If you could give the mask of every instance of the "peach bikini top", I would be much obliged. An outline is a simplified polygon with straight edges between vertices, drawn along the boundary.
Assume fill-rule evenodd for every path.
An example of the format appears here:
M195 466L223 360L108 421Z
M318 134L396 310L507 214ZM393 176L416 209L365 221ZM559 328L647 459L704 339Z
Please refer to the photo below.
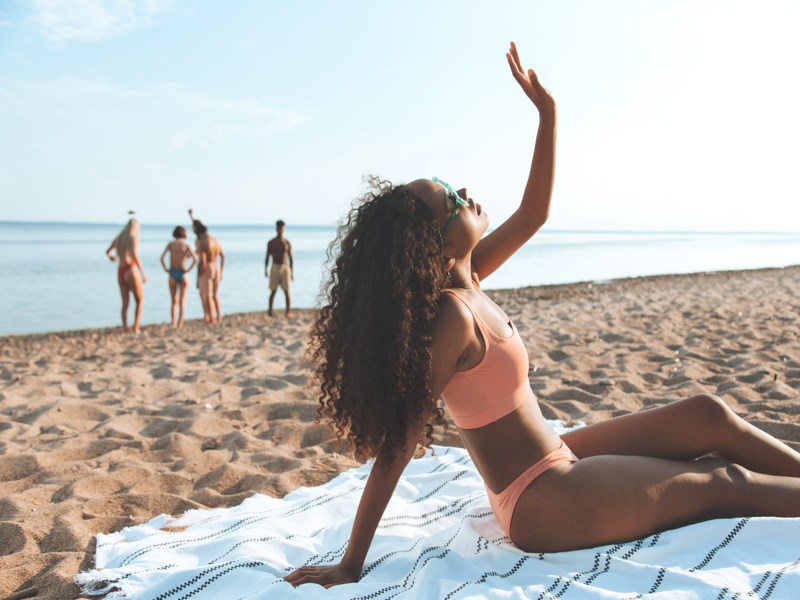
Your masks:
M528 375L528 355L518 331L511 321L512 335L507 338L501 337L491 330L463 296L455 290L447 289L441 293L450 293L464 303L471 313L483 337L485 348L485 355L478 365L467 370L456 372L441 394L457 426L463 429L475 429L496 421L517 409L528 397L531 391Z

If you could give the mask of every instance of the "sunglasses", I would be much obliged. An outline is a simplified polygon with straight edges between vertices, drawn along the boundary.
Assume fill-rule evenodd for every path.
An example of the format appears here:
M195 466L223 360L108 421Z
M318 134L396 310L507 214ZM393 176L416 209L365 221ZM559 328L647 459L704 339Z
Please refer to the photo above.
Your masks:
M444 188L449 199L453 201L454 205L453 209L445 226L442 232L442 236L444 236L454 220L460 206L470 207L469 201L462 199L455 190L454 188L447 183L436 177L432 177L432 181L438 184Z

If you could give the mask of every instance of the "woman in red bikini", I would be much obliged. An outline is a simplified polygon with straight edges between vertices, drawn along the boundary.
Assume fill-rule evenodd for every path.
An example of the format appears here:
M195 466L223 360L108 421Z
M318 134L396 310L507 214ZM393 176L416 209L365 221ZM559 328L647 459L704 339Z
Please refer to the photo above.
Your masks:
M556 118L555 102L532 70L524 71L513 42L507 57L513 75L540 114L531 171L519 209L487 237L488 213L462 189L457 191L436 178L397 186L376 180L376 189L352 209L335 242L339 249L326 290L328 296L311 331L311 356L321 389L320 408L341 435L352 441L358 453L376 458L357 510L347 550L338 564L302 567L285 578L294 585L311 582L327 586L357 581L375 531L402 472L422 439L431 442L429 421L444 422L436 400L442 396L478 471L484 480L492 510L513 543L528 552L564 551L641 538L655 532L711 518L755 515L800 516L800 454L735 415L719 397L703 395L580 428L560 436L546 424L529 384L527 351L513 322L480 289L479 282L497 269L539 229L547 219L553 183Z
M147 281L138 254L138 241L139 225L138 220L131 218L119 234L111 243L106 252L109 259L113 262L116 257L111 253L114 249L119 260L117 279L122 298L122 308L121 312L124 331L128 332L127 315L131 292L133 294L136 305L133 332L137 335L140 331L140 321L142 309L143 291L143 284Z

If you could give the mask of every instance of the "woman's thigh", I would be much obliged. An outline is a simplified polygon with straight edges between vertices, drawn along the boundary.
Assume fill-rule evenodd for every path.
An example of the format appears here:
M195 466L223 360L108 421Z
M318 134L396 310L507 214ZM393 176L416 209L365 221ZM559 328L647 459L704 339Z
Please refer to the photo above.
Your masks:
M561 436L567 445L581 458L598 455L630 455L654 457L675 460L687 460L714 453L755 472L786 476L800 477L800 454L778 440L740 418L719 397L702 394L681 401L608 420L572 431Z
M124 279L118 279L118 284L123 304L128 302L129 300L130 289L127 283Z
M663 406L649 409L614 418L574 430L561 436L565 443L581 458L598 455L630 455L654 457L676 460L688 460L711 452L720 451L728 440L722 439L731 434L733 421L738 417L718 398L708 395L700 395Z
M137 268L132 265L125 275L125 281L128 287L133 294L134 298L137 303L141 302L143 289L141 278Z
M754 514L760 512L747 504L742 490L748 485L749 473L721 459L711 458L693 461L675 461L656 458L632 456L595 456L554 468L541 475L523 492L514 510L511 528L511 537L515 544L526 551L563 551L637 539L659 531L710 518Z

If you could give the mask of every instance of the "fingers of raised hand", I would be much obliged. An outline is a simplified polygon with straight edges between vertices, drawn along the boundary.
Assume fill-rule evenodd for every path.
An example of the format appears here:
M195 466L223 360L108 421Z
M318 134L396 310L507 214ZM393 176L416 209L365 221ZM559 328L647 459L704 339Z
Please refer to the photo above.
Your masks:
M523 71L521 70L511 54L507 52L507 58L512 74L517 81L521 84L526 83L527 79Z
M516 45L513 41L510 44L510 48L509 53L513 59L518 69L522 71L521 63Z

